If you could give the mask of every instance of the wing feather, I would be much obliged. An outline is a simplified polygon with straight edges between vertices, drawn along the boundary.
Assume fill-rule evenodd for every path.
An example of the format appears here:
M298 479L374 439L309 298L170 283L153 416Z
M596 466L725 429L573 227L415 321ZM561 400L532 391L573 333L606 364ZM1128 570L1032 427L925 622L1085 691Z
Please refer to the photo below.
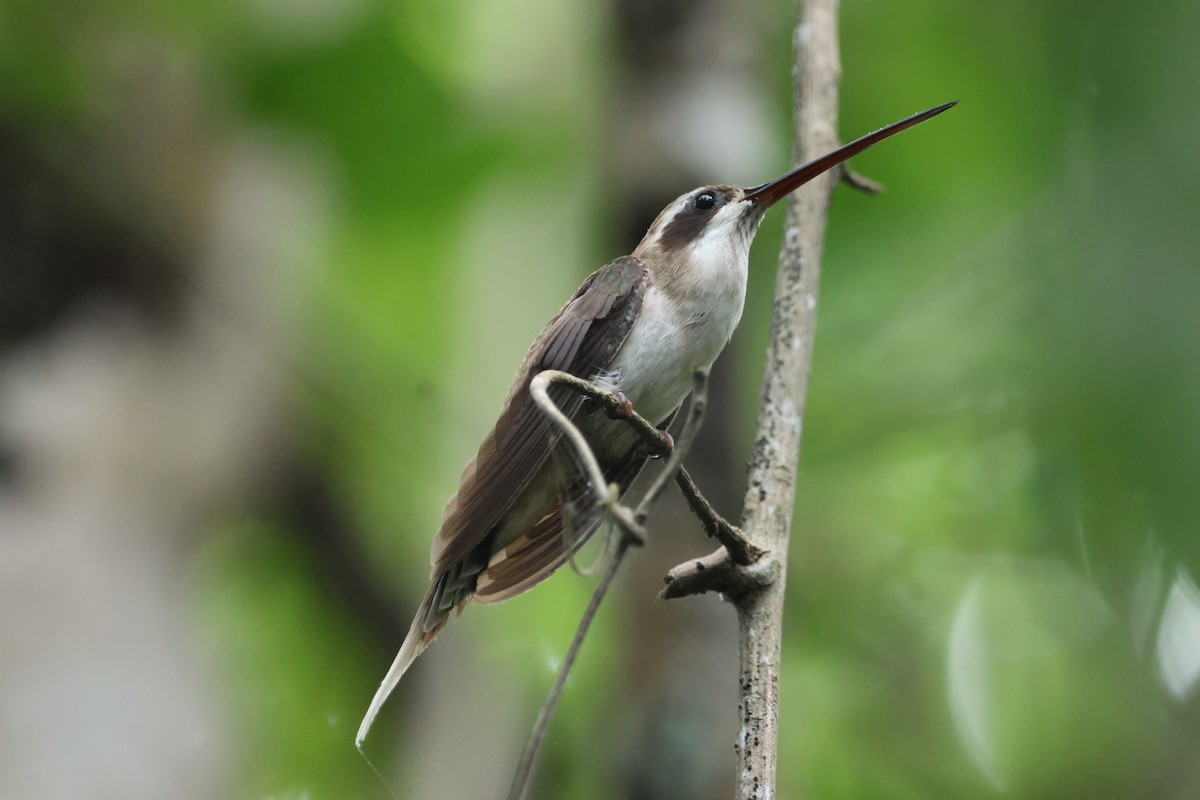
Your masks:
M564 531L563 505L561 504L529 532L515 539L493 555L488 565L478 576L474 598L479 604L494 604L510 598L527 590L548 577L570 556L579 550L599 527L603 519L603 510L594 503L571 521L573 530ZM620 493L626 492L646 462L646 457L636 445L621 463L605 473L606 481L618 484ZM564 502L576 501L588 490L585 484L575 484L567 493Z
M558 369L587 379L608 366L624 341L640 309L647 281L646 269L639 259L628 256L614 260L592 274L534 343L522 363L495 427L487 436L475 457L465 466L457 493L447 503L439 531L434 539L431 556L435 578L466 557L485 540L544 463L562 432L539 411L528 392L528 385L533 376L545 369ZM584 398L564 386L551 387L550 395L567 416L574 416Z
M602 509L594 504L573 520L573 531L564 533L563 505L579 500L588 490L582 480L572 485L565 493L559 506L528 533L517 538L492 555L487 567L478 576L474 598L480 604L498 603L523 592L545 579L582 546L598 528L603 519ZM618 484L621 496L627 491L645 464L647 457L636 444L620 462L605 470L605 481ZM658 428L665 431L675 419L677 408Z

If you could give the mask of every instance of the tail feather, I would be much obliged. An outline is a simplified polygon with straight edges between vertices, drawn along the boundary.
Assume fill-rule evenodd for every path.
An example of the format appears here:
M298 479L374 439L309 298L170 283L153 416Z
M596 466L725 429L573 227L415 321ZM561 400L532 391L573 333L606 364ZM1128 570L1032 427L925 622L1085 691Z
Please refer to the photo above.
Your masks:
M376 692L360 725L356 735L355 744L360 749L378 713L402 677L414 661L434 640L448 619L448 614L443 614L437 622L426 630L426 626L430 610L438 598L441 582L437 582L430 590L422 602L415 616L409 631L392 664Z

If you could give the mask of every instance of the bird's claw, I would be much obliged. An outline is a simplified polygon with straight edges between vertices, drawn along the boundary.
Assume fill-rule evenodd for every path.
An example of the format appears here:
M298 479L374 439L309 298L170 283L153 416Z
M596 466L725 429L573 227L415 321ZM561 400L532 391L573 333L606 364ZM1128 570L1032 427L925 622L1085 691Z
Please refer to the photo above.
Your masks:
M615 420L628 419L632 417L634 413L633 405L627 396L619 390L615 390L612 394L615 400L616 406L606 411L609 418Z

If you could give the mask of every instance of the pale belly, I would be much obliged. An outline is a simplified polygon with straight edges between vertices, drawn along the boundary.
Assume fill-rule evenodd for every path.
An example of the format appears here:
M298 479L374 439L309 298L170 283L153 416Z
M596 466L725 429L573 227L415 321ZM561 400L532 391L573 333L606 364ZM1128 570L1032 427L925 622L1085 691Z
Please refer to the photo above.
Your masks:
M729 304L716 304L714 310L702 315L672 306L663 294L652 286L644 301L643 310L609 370L592 379L604 390L624 392L637 412L656 425L662 422L680 405L692 389L694 372L698 369L710 367L727 343L740 317L742 296L731 297ZM625 453L638 438L630 427L622 423L604 423L590 421L585 430L601 458L615 458Z
M605 391L623 391L637 412L654 424L660 424L679 407L692 389L695 370L710 367L728 342L740 318L744 297L744 281L735 281L717 303L711 297L703 304L704 314L683 304L674 305L653 285L648 289L641 313L609 369L590 378ZM506 516L495 539L494 549L498 549L525 532L556 507L568 477L562 474L563 464L550 457ZM639 440L638 434L625 422L611 420L594 404L586 404L574 420L587 439L603 468L620 461ZM571 447L565 440L558 447Z

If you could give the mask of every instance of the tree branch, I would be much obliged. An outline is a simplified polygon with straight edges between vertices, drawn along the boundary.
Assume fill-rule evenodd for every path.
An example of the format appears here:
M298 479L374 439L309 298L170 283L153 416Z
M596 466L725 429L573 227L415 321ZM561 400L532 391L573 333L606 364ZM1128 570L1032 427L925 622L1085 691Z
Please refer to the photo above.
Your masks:
M539 382L547 391L550 384L562 384L596 402L609 416L623 421L636 431L647 446L654 448L662 445L662 432L652 423L640 415L635 408L630 412L625 399L616 393L601 390L594 384L569 373L556 370L545 370L537 374L531 382L531 393L535 382ZM541 400L535 399L547 414L563 416L547 395Z
M621 504L616 484L606 484L597 459L583 434L550 398L549 387L554 384L562 384L594 400L606 411L632 426L648 446L657 447L662 445L662 432L633 409L631 413L624 398L601 390L592 383L565 372L548 369L539 373L530 382L531 396L542 412L558 425L575 448L583 464L596 499L604 508L609 521L615 524L619 532L616 546L595 589L528 739L510 787L508 800L522 800L527 796L534 767L554 712L592 621L609 589L630 546L644 544L645 536L643 526L651 508L682 467L682 461L702 422L706 406L708 369L695 372L688 415L683 429L663 469L634 511Z
M742 800L765 796L775 786L778 739L779 683L785 579L803 415L815 332L820 260L829 206L837 176L827 174L814 179L811 186L794 194L789 204L778 273L770 340L766 360L754 448L749 463L749 477L741 527L752 533L752 540L776 561L775 580L765 589L744 595L738 603L741 696L738 710L745 729L734 746L739 760L736 797ZM795 36L796 61L794 71L795 161L800 164L836 147L840 55L837 43L837 0L802 0Z
M509 800L523 800L527 797L533 770L551 720L572 668L600 605L607 593L629 547L634 544L641 544L641 539L631 533L622 525L618 525L621 531L615 548L591 597L546 699L532 728L507 796Z
M710 371L706 368L697 370L694 374L687 419L681 432L678 441L673 448L666 464L639 504L633 517L640 523L644 523L652 506L658 499L666 487L682 470L682 462L694 439L702 423L707 406L707 380Z
M882 183L866 177L851 168L847 162L838 166L839 180L857 191L870 195L878 195L886 190Z
M667 575L663 597L678 597L705 591L721 591L733 601L738 612L740 653L739 718L743 723L734 746L738 757L735 800L775 796L779 707L779 679L786 566L805 397L812 354L820 258L831 195L837 180L845 180L863 190L869 183L847 170L827 172L793 195L789 203L777 280L770 341L766 357L754 447L751 455L741 528L749 545L760 553L756 559L745 553L733 559L729 545L711 555L680 564ZM838 85L841 72L837 38L837 0L801 0L794 40L796 59L794 71L795 163L803 163L836 147Z
M728 550L734 563L745 565L753 564L764 553L747 539L742 530L726 520L718 513L701 493L686 469L681 468L675 479L691 509L701 521L708 536L715 538Z

